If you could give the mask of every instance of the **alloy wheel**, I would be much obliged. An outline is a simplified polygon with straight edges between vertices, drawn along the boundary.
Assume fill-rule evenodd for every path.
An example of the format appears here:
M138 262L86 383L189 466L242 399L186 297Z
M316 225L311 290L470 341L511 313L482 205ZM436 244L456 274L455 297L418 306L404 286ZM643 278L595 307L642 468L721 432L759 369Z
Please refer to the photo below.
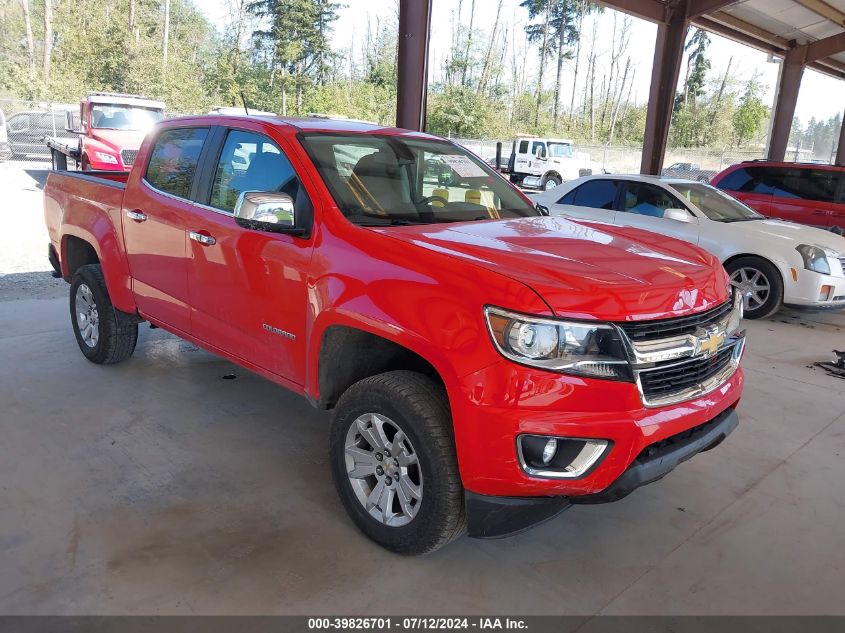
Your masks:
M763 306L769 298L771 291L771 286L766 276L760 271L754 268L746 267L735 270L731 275L731 284L742 294L745 304L745 310L756 310Z
M91 290L85 283L78 285L75 298L75 307L77 319L77 326L81 337L86 346L92 348L96 347L99 340L99 318L97 306Z

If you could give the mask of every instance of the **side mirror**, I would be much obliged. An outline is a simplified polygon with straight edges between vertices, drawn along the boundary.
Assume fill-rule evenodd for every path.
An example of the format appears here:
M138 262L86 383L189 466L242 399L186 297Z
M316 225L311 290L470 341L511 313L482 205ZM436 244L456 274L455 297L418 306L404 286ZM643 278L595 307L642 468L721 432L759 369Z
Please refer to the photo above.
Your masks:
M694 217L687 209L671 208L665 210L663 218L685 223L690 223L694 222Z
M307 234L307 229L297 226L294 199L286 193L246 191L240 194L234 210L235 221L238 225L248 229L296 235L301 236Z
M65 113L65 130L74 134L82 134L81 123L78 117L77 113L71 110L67 110Z
M543 149L544 148L538 148L535 153L535 157L538 159L545 159L545 153Z

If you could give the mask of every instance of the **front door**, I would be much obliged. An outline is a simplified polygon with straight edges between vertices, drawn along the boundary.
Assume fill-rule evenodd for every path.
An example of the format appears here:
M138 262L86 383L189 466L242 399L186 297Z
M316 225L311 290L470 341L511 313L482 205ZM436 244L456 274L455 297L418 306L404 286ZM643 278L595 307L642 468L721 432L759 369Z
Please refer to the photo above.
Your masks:
M227 353L298 384L304 384L306 314L307 310L306 277L313 247L313 236L307 239L243 228L236 223L233 214L239 195L245 191L281 191L294 197L296 213L309 213L311 202L290 161L277 143L255 130L231 129L227 133L206 192L201 199L202 206L193 209L188 246L191 331L194 336Z
M124 197L123 220L124 239L136 302L142 314L180 331L190 332L190 322L186 250L188 219L194 206L191 200L201 150L209 132L207 127L166 128L159 133L153 143L145 173L141 176L133 175Z
M621 225L634 227L677 238L694 244L698 243L699 235L699 226L696 218L690 214L692 222L684 222L664 217L665 211L670 208L689 210L677 197L660 187L651 183L628 181L622 199L622 207L616 215L616 223Z

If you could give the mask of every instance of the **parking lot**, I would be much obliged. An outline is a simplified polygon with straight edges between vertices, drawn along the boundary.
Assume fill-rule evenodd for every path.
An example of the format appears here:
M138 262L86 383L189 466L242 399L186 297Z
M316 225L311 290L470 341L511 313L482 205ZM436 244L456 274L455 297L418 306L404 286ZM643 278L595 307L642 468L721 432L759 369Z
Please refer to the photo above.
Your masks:
M845 314L783 311L768 320L748 322L749 340L744 362L748 385L739 408L740 426L718 450L699 455L661 481L613 505L576 507L521 536L488 542L465 538L429 556L409 559L389 553L360 534L346 516L332 486L327 451L328 415L275 385L162 332L142 327L137 352L128 362L112 367L89 364L78 351L69 322L66 284L49 276L41 204L44 171L4 164L0 166L0 357L0 402L0 610L5 614L190 614L287 613L406 614L414 612L548 614L845 614L845 503L842 496L845 444L845 382L811 366L845 346Z

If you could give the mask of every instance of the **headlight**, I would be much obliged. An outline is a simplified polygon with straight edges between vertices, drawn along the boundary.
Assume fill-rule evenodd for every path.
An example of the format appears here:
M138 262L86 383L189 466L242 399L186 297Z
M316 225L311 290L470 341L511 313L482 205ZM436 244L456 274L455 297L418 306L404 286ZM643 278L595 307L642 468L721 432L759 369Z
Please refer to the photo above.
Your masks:
M823 274L830 274L830 267L825 252L820 247L803 244L796 247L796 249L801 255L803 259L805 269L817 272Z
M486 307L485 312L488 328L498 351L507 358L519 363L556 372L617 380L632 380L627 355L617 328L611 325L562 321L513 313L496 307Z
M736 289L732 289L732 295L733 307L726 326L726 333L729 337L739 330L744 313L744 298L741 293Z
M116 157L108 153L96 151L94 156L101 162L109 164L118 164L118 161Z

